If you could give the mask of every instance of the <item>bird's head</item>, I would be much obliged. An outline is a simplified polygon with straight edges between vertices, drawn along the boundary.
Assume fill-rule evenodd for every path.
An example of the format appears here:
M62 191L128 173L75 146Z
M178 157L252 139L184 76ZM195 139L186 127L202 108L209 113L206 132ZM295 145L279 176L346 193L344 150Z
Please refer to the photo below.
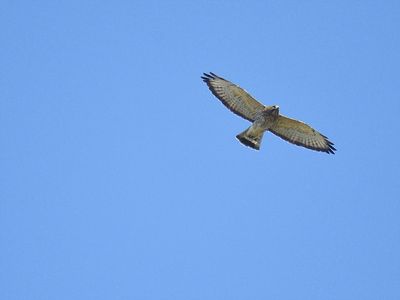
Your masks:
M267 106L265 107L265 111L269 114L275 115L279 115L279 107L278 105L274 105L272 106Z

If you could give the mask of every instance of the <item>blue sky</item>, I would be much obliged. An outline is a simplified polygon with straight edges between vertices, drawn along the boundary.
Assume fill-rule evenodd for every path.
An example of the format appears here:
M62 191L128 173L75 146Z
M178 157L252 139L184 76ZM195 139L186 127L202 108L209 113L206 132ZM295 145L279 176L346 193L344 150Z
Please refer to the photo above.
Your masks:
M400 68L399 1L42 1L8 1L2 1L0 13L0 135L1 139L0 198L0 299L158 299L400 299L400 162L399 158ZM268 133L259 152L242 146L234 136L249 126L248 122L232 114L211 94L199 77L210 70L240 85L265 104L278 104L282 114L305 121L329 137L338 149L336 155L315 152L292 145Z

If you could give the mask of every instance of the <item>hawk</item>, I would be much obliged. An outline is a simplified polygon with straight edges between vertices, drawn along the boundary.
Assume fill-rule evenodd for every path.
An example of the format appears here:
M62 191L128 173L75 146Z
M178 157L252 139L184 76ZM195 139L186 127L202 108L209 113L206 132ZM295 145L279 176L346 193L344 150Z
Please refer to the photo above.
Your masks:
M241 143L259 151L264 132L269 131L283 139L289 142L312 150L334 154L335 149L332 142L325 136L303 122L280 115L279 110L279 106L275 105L270 106L266 106L259 102L255 99L243 89L227 80L211 72L208 74L206 73L201 77L215 96L229 109L234 113L253 123L249 128L236 136Z

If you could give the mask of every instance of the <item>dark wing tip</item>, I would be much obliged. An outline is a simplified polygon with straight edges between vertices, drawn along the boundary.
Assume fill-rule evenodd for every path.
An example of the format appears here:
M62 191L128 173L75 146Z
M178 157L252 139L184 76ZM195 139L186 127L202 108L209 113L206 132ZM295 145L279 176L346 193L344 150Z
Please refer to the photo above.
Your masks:
M210 72L209 74L207 73L203 73L203 76L200 77L202 78L204 82L209 82L209 81L217 78L219 77L214 74L215 73Z
M212 72L210 72L211 76L214 78L222 78L220 77L214 73Z
M202 78L204 82L208 82L212 80L218 79L225 80L225 81L227 80L219 76L212 72L208 72L210 73L203 73L203 76L200 77Z
M337 151L335 147L334 148L334 143L330 142L326 136L322 135L324 138L327 145L327 149L324 149L324 153L325 152L329 154L335 154L335 151Z
M334 156L335 153L333 149L330 148L325 151L325 152L329 154L333 154Z

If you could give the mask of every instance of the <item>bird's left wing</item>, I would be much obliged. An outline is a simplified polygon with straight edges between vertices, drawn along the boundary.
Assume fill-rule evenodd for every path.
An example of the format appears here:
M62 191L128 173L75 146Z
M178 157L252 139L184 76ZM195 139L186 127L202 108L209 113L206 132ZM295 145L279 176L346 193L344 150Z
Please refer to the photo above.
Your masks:
M212 73L208 74L204 73L204 76L201 77L208 86L211 91L226 107L236 114L252 122L254 121L258 113L264 109L264 105L256 100L249 94L243 89L227 80Z
M296 120L280 115L274 124L269 130L276 135L289 142L294 144L308 148L313 150L325 152L329 154L333 154L336 150L333 146L334 144L328 140L328 138L315 130L308 125L300 121Z

